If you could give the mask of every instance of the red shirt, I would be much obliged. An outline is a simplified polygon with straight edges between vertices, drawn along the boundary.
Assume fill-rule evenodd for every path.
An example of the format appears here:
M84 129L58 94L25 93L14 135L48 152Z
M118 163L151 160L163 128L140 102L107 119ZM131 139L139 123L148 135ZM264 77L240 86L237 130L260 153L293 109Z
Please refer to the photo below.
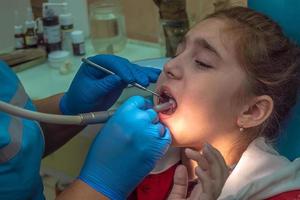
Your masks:
M266 199L267 200L300 200L300 190L293 190L295 191L290 191L282 193L273 197Z
M128 198L128 200L163 200L167 199L168 196L173 185L173 179L176 167L179 165L177 164L165 171L159 174L151 174L146 177L138 186L132 193ZM300 200L300 190L297 190L293 191L288 191L267 199L265 200Z
M137 187L128 198L128 200L163 200L167 199L168 196L173 185L173 178L175 171L176 168L178 164L176 164L165 171L159 174L151 174L146 177Z

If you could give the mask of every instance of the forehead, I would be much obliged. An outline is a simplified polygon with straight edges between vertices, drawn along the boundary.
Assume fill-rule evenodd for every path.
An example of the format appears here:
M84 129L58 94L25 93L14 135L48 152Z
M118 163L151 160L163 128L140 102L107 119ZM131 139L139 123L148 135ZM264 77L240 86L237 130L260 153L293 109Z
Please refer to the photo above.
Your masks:
M201 21L192 27L192 29L186 34L188 35L192 35L196 34L211 37L215 36L213 37L219 36L228 25L226 24L225 20L223 20L215 18L210 18Z
M215 18L210 18L202 21L197 24L186 34L186 38L187 42L192 43L200 39L204 39L205 40L215 48L226 61L226 58L231 59L236 59L237 57L235 45L236 43L234 32L230 31L230 28L227 21Z

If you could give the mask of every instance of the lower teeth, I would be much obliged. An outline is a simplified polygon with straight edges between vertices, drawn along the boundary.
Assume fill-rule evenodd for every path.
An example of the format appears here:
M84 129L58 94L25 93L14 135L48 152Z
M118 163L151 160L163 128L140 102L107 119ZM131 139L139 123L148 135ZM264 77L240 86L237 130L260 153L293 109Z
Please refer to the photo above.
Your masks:
M175 100L170 98L168 102L169 103L172 105L169 107L170 108L166 110L161 113L168 114L173 114L174 113L176 108L176 104Z

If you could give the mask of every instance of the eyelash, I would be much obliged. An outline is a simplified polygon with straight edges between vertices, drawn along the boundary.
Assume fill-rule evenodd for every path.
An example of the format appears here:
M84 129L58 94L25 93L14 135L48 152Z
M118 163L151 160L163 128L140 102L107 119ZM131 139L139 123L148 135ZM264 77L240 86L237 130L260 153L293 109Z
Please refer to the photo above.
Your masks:
M214 67L212 66L207 64L201 61L197 60L195 60L195 63L200 66L204 68L210 69Z
M214 67L212 66L207 64L201 61L197 60L195 60L195 63L199 66L203 68L210 69ZM173 59L177 57L178 55L177 53L175 56L174 54L171 58Z

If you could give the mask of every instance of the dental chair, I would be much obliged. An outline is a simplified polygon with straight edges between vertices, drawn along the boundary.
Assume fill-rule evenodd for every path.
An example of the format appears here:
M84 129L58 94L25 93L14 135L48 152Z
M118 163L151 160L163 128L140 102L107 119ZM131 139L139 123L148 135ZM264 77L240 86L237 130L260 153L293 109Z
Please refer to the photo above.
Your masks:
M275 21L280 24L285 34L299 45L300 45L300 0L248 0L248 7L253 9L266 15L270 17ZM298 101L293 109L291 114L289 118L282 125L282 129L280 132L280 136L277 142L276 146L278 151L283 155L292 160L300 156L300 91L299 93Z

